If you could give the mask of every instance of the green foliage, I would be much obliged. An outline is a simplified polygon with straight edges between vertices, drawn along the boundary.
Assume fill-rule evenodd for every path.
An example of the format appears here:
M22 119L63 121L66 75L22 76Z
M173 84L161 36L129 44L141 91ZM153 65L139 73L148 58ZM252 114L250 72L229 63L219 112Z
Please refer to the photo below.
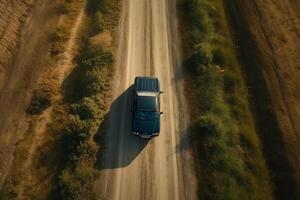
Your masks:
M255 199L264 199L272 197L268 182L268 173L263 159L247 99L247 90L243 81L238 62L234 56L234 50L231 39L226 28L226 24L222 10L222 2L218 1L202 0L179 0L179 7L181 15L188 24L189 36L189 43L191 51L185 64L189 76L197 90L197 109L199 114L196 121L191 128L191 139L197 147L198 154L201 165L201 183L199 186L199 197L202 199L212 199L216 200L233 199L247 199L251 196ZM260 175L253 172L259 171ZM255 170L249 171L250 168Z
M94 18L94 24L95 32L97 32L98 33L103 31L104 27L104 19L103 14L99 11L97 11Z
M100 93L105 87L105 83L104 83L102 75L101 70L97 69L93 69L88 71L83 75L83 77L80 82L80 83L82 87L82 91L84 91L84 96L91 96L95 94Z
M217 48L213 50L212 55L213 53L213 57L212 59L213 63L218 64L216 65L221 65L221 66L226 64L226 58L227 60L225 52L221 49L219 48Z
M60 179L60 183L59 183L62 196L63 199L68 200L76 200L89 199L93 199L93 197L90 193L90 187L92 187L91 183L90 185L85 183L90 183L92 182L95 175L94 169L92 167L81 165L80 165L76 167L74 171L72 171L69 169L64 169L62 173L59 178Z
M193 58L194 59L196 63L201 63L199 64L207 65L211 64L213 55L212 54L212 48L210 44L206 43L200 43L195 46Z
M89 37L95 34L95 32L100 32L104 30L104 24L109 12L110 6L113 1L107 0L88 0L88 6L89 16L91 20L90 23L94 26L88 26L85 35L81 41L80 52L76 59L77 64L77 68L72 72L70 80L66 85L67 91L71 93L67 95L67 102L72 103L69 108L69 119L67 124L62 131L66 153L67 163L65 170L61 174L59 178L60 193L63 199L94 199L91 189L95 176L95 169L96 157L98 149L90 139L98 130L99 126L103 119L105 106L104 105L104 93L106 90L108 79L104 74L107 74L107 68L111 66L113 62L113 55L110 49L103 49L102 46L90 44ZM59 34L54 34L57 39Z
M224 88L227 93L231 93L235 91L240 83L240 79L237 75L237 74L230 72L226 72L224 75Z
M79 56L79 63L81 66L90 67L95 67L93 66L99 67L105 65L111 65L113 61L113 56L111 52L109 51L104 51L101 46L95 45L90 45L85 49L83 54Z
M80 119L83 120L92 119L96 119L99 114L101 107L94 102L95 101L90 98L84 98L82 101L77 104L75 104L71 105L71 114L75 115L79 115Z
M88 5L87 7L89 12L93 14L97 12L98 11L100 11L105 14L109 14L112 10L113 6L113 1L109 0L90 0L88 1Z
M89 97L94 96L104 91L106 86L105 79L103 76L103 72L106 68L111 66L113 62L113 54L109 51L103 51L101 47L94 45L88 45L84 50L82 54L78 56L77 60L79 67L76 73L78 73L73 81L72 79L71 87L68 90L69 93L68 98L71 101L76 101L80 100L84 97Z

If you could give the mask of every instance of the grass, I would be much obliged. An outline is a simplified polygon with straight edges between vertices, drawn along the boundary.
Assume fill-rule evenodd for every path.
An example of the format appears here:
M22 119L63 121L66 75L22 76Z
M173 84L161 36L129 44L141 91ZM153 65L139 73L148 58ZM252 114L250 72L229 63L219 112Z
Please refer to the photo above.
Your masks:
M22 166L26 159L26 153L32 141L35 125L43 111L51 105L53 109L52 120L48 127L44 137L46 137L43 147L39 147L37 155L34 155L33 165L34 169L33 175L41 174L50 180L45 184L44 180L37 187L26 192L26 196L30 199L45 199L45 187L51 191L46 199L81 199L85 198L92 199L91 185L95 174L94 166L96 162L96 158L99 148L93 140L93 136L97 131L105 112L104 98L109 88L109 82L113 57L113 48L109 47L103 48L96 44L90 44L89 39L107 29L107 24L112 25L105 20L110 17L103 14L103 21L99 21L99 19L94 17L96 13L89 13L86 20L84 32L81 33L81 38L78 51L80 52L76 59L77 67L74 71L81 71L73 81L69 81L65 89L73 92L71 96L66 96L64 103L60 95L61 87L56 76L56 63L60 59L60 55L64 52L66 43L69 39L71 29L80 9L81 9L84 1L66 0L61 0L58 4L58 12L63 15L63 19L55 30L49 34L50 49L46 64L48 66L39 81L37 89L34 91L32 99L27 111L31 114L32 126L25 135L23 140L18 145L15 155L14 166ZM15 199L18 195L18 187L21 182L22 173L22 169L18 169L5 184L0 194L1 199ZM101 23L102 30L94 30L92 24ZM49 188L51 183L53 189ZM114 12L116 16L118 12ZM33 193L38 191L38 194Z
M44 62L45 70L42 74L38 82L37 88L33 92L32 98L30 104L27 109L27 113L33 116L28 117L29 121L28 130L23 130L25 131L24 135L21 135L16 146L12 168L8 177L0 191L0 199L13 199L20 198L19 193L20 187L24 187L24 193L22 198L35 199L44 199L40 196L44 196L46 192L43 190L33 194L34 190L40 187L43 187L44 181L36 187L28 189L28 185L22 185L22 183L26 182L28 178L27 176L29 169L25 169L24 165L28 157L28 152L34 140L36 125L41 119L40 116L47 108L54 105L58 107L57 99L60 89L55 73L56 63L64 49L65 44L69 38L72 25L82 5L83 1L67 0L60 0L55 2L57 15L61 17L62 19L56 29L49 33L49 53ZM39 159L40 154L44 153L49 146L45 145L44 144L43 149L39 149L37 153L32 156L32 174L36 175L41 174L46 177L52 173L56 173L56 169L52 169L52 172L46 171L51 168L42 164ZM59 48L55 54L53 52L54 46L59 46ZM49 189L49 185L45 185L47 192ZM50 137L47 133L44 137ZM53 166L58 162L50 164ZM66 5L68 9L63 9ZM44 170L47 172L42 172Z
M255 120L260 133L260 137L264 148L264 152L268 167L271 172L273 185L274 195L277 199L300 199L300 188L297 182L294 168L288 154L290 146L284 143L284 134L279 125L279 123L275 113L272 107L272 99L270 94L272 93L268 88L268 80L265 76L265 72L269 65L269 58L264 55L263 50L253 32L253 27L249 25L252 19L243 11L243 7L246 5L250 8L253 2L248 5L247 2L234 1L223 5L226 7L226 12L230 18L231 23L230 24L235 37L240 42L238 47L240 57L247 76L247 80L253 101L253 107L255 110Z
M66 43L69 39L74 20L76 20L79 11L83 4L83 0L78 1L72 0L60 0L57 4L57 12L63 19L57 27L48 34L48 38L50 45L49 49L49 53L46 59L46 71L40 79L37 87L33 93L31 101L29 107L28 105L27 113L33 115L38 115L42 114L44 110L51 106L59 92L59 87L60 87L57 83L57 78L54 74L55 74L55 66L60 56L65 50Z
M199 163L202 168L198 170L199 176L199 198L208 199L272 199L273 197L269 175L263 156L262 149L249 104L248 97L248 92L240 66L235 54L235 46L230 36L224 11L222 1L218 0L179 0L178 7L182 24L184 24L183 37L186 42L184 45L184 64L186 71L189 86L195 94L192 106L195 111L191 111L193 116L195 116L191 125L191 139L195 147Z
M58 188L60 199L94 199L94 194L92 190L92 185L96 175L96 167L97 155L101 148L94 140L94 136L98 131L100 125L104 119L106 108L105 99L109 92L114 52L113 46L102 46L96 43L91 43L91 39L96 35L102 34L103 31L113 31L109 28L113 26L107 19L116 17L118 14L118 1L111 1L107 2L103 0L99 1L93 0L89 0L87 8L88 12L85 32L81 38L79 53L76 59L77 66L67 79L65 87L66 92L64 98L67 115L65 119L65 125L59 131L63 138L63 143L65 150L66 163L58 178Z

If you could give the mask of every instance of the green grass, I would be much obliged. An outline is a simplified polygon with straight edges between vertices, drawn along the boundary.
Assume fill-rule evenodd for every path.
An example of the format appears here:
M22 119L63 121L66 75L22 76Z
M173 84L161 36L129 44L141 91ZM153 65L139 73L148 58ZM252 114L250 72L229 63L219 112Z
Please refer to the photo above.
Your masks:
M187 78L194 81L189 81L196 95L196 105L199 114L195 118L191 128L191 137L196 150L201 167L198 193L200 198L205 199L272 199L272 193L270 184L269 175L262 152L262 148L258 136L253 119L248 100L248 91L241 71L241 67L235 55L235 48L227 27L227 23L223 8L222 1L216 0L179 0L178 7L181 19L184 24L186 29L182 31L186 41L189 42L185 46L185 61L184 65L187 73Z

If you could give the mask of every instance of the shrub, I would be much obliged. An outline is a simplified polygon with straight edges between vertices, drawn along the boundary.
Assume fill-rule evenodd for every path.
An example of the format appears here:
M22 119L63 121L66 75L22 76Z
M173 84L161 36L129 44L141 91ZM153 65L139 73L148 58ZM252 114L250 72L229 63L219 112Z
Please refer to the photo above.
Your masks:
M81 120L92 119L96 119L99 114L99 110L100 110L98 105L90 98L85 98L82 100L77 104L73 104L71 107L71 113L79 116Z
M51 105L52 97L53 94L52 93L49 89L44 88L42 89L38 89L33 92L33 95L29 106L27 110L28 113L33 115L40 114L47 108Z
M65 46L64 42L67 41L67 40L69 36L68 29L65 27L59 27L54 30L54 31L50 33L50 37L49 38L52 43L51 42L50 50L50 54L53 55L57 55L63 52L65 48Z
M207 43L201 43L197 45L196 46L194 50L193 59L195 59L196 63L200 63L204 65L208 65L211 64L212 60L212 52L211 45Z
M78 117L80 116L71 115L69 121L69 122L65 128L64 132L65 134L64 138L64 142L66 147L66 152L70 161L75 161L79 159L85 147L84 144L90 137L94 129L93 125L94 125L92 121L88 120L82 120Z
M71 7L70 3L65 2L61 2L58 6L57 9L60 14L68 14L70 12L71 8Z
M226 59L226 57L223 51L224 50L222 50L218 48L219 49L214 49L212 53L213 55L213 56L212 60L214 64L220 65L222 65L220 66L225 65L227 57Z
M101 12L99 11L97 11L94 17L94 24L95 32L102 32L103 30L104 22L104 18Z
M113 61L113 56L111 52L109 51L104 51L101 46L97 45L89 45L88 48L86 48L83 54L79 56L79 62L81 66L86 67L90 67L88 68L95 67L100 67L106 65L111 65Z
M65 27L61 27L61 26L57 28L50 33L50 40L51 42L60 41L66 41L68 38L68 31Z
M62 195L63 199L68 200L73 200L77 198L75 197L80 195L81 186L82 187L78 179L77 181L73 174L66 169L65 168L59 177L60 182L59 183L61 195Z
M80 81L79 82L80 89L82 92L83 97L88 97L96 94L102 92L100 91L104 90L105 86L104 78L101 72L101 70L96 68L97 69L93 69L89 70L82 76Z
M59 177L59 181L60 191L63 199L68 200L76 200L89 199L93 199L93 194L90 193L90 188L95 175L95 170L91 167L83 164L80 165L76 167L74 171L72 171L69 169L65 169Z
M235 74L231 72L227 72L227 70L224 75L224 90L229 93L230 93L234 92L240 83L239 77Z
M111 0L92 0L88 1L88 7L87 5L88 10L90 13L94 13L98 11L101 11L103 13L107 13L111 12L113 4Z

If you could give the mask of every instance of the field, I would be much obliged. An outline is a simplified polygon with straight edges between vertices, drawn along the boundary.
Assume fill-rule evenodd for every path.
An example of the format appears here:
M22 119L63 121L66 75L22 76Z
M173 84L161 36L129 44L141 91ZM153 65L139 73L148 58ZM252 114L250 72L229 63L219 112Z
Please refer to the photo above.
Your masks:
M242 60L247 76L248 85L252 95L253 105L256 115L256 119L264 149L266 159L272 175L275 187L275 193L279 198L300 199L299 162L299 109L299 84L297 83L299 79L299 60L300 56L299 51L299 29L300 25L299 16L299 2L291 0L282 2L274 1L257 1L250 2L234 1L226 6L231 20L232 29L239 44L238 50Z

